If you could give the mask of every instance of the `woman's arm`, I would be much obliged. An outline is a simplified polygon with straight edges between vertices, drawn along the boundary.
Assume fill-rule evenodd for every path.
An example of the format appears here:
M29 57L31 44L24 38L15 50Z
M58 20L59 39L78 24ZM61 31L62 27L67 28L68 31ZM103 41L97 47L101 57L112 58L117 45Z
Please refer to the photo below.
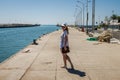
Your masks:
M68 40L68 36L66 35L64 38L64 49L66 50Z

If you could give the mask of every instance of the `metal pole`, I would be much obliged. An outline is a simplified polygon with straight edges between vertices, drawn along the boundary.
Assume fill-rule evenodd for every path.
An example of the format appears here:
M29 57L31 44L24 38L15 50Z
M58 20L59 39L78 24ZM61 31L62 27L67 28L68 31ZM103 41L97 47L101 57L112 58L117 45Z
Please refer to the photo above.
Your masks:
M87 29L86 32L88 35L88 17L89 13L88 12L88 0L87 1L86 11L87 13L86 24Z
M100 16L98 16L98 17L99 22L98 20L99 24L100 26Z
M76 28L77 23L76 12L77 12L77 8L75 8L74 16L75 18L75 24L74 24Z
M76 7L77 7L81 10L79 14L81 13L81 27L82 25L82 8L80 6L76 5Z
M82 2L78 0L77 2L80 2L83 6L83 28L84 26L84 7L85 7L83 2Z
M83 3L83 28L84 26L84 18L85 20L84 13L84 7L85 7Z
M114 17L113 19L112 27L112 31L113 33L114 21ZM112 12L112 17L114 14L114 9Z
M95 22L95 0L92 0L92 30L94 34Z
M76 17L76 21L77 25L81 25L82 23L81 24L82 20L81 22L79 17L81 17L80 13L81 15L82 13L82 11L80 11L77 15Z

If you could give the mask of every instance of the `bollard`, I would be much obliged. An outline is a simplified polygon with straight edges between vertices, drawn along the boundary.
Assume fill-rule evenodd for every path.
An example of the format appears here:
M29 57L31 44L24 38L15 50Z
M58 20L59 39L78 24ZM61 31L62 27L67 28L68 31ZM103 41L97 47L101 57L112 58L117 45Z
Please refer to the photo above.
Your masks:
M82 32L84 32L84 27L82 27Z
M33 39L33 45L38 45L38 42L37 44L36 39Z

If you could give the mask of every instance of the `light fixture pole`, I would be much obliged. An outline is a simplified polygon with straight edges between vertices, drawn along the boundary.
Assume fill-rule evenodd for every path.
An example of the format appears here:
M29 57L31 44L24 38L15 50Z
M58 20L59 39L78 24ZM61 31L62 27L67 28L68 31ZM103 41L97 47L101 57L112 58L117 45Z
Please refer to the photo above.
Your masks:
M76 7L80 9L80 13L79 11L78 16L81 14L81 28L82 26L82 8L80 6L76 5Z
M77 14L77 8L75 8L74 16L75 18L75 24L74 24L76 28L77 22L77 17L76 12Z
M92 0L92 30L94 34L95 24L95 0Z
M77 2L82 4L83 6L83 28L84 26L84 18L85 20L84 15L84 7L85 7L83 2L82 2L78 0Z
M88 9L88 0L87 1L86 11L87 13L86 24L87 29L86 30L86 34L88 34L88 14L89 16Z
M113 17L112 27L112 31L113 33L114 21L114 17ZM114 10L112 10L112 16L115 16L114 15Z

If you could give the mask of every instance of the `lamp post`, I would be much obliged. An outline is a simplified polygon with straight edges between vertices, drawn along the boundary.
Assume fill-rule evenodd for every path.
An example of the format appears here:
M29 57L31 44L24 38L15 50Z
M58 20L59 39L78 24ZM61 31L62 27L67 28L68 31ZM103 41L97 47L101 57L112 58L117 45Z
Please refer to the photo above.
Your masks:
M113 33L114 21L114 17L113 17L112 27L112 31ZM114 15L114 10L112 10L112 16L115 16Z
M89 16L88 9L88 0L87 1L86 11L87 13L86 23L87 31L86 29L86 34L88 34L88 14Z
M98 21L100 26L100 16L98 16Z
M95 22L95 0L92 0L92 30L94 34Z
M77 13L77 8L76 8L76 11L75 11L76 13L74 14L74 17L75 17L75 25L77 27L77 25L82 24L81 21L79 20L79 17L83 16L81 14L82 13L82 10L81 10ZM76 14L77 13L77 14ZM79 23L80 22L80 23Z
M81 26L82 24L82 8L80 6L76 5L76 7L80 9L80 11L76 17L78 18L78 17L81 13Z
M75 8L74 16L75 18L75 28L77 23L77 18L76 14L77 12L77 8Z
M77 2L82 4L83 6L83 28L84 26L84 7L85 7L83 2L82 2L78 0Z

